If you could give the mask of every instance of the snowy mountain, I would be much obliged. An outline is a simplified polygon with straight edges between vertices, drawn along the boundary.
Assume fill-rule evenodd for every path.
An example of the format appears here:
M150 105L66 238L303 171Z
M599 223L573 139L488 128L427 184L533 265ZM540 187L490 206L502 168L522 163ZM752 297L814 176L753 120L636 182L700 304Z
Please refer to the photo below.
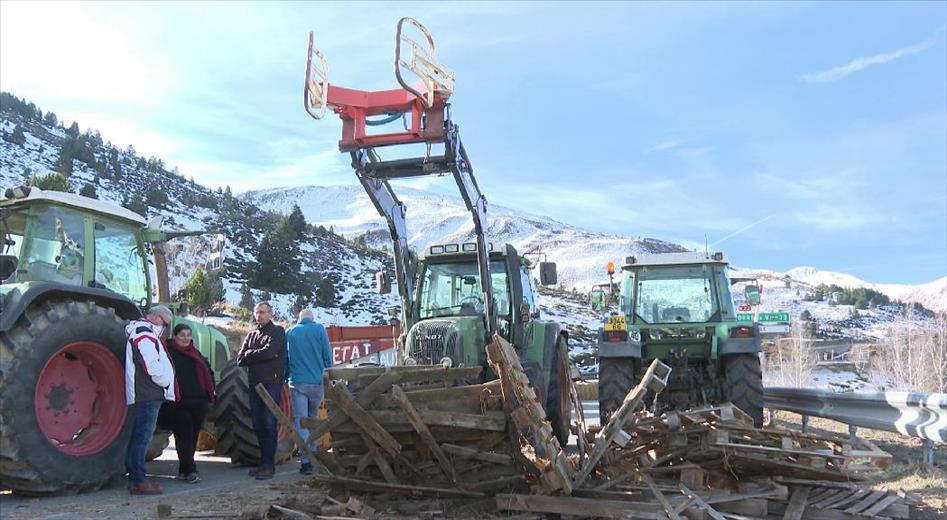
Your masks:
M510 242L521 252L542 248L549 259L558 262L560 286L584 292L594 285L606 282L605 267L608 261L622 262L626 256L638 253L684 251L683 246L652 238L628 237L595 233L550 219L497 206L489 206L490 240L499 243ZM374 247L389 246L388 228L359 184L340 186L313 186L252 191L239 195L242 199L267 210L288 213L294 204L298 204L309 222L332 228L339 233L352 238L364 235L368 244ZM397 194L406 207L410 244L418 251L433 243L468 241L472 239L472 221L461 199L410 188L397 187ZM766 280L775 280L775 294L783 296L780 288L787 275L804 293L821 284L874 289L896 300L918 303L934 311L947 312L947 277L921 285L873 284L848 274L819 270L813 267L798 267L782 273L761 269L739 269L741 276L757 275ZM800 306L792 305L792 298L786 295L764 304L765 310L791 312ZM848 309L828 309L824 303L812 302L825 308L823 312L834 315L844 312L844 319L848 318Z
M493 205L488 207L489 239L496 244L512 243L520 253L543 251L549 260L557 262L560 286L586 291L593 285L608 282L605 267L609 261L621 262L626 256L635 254L685 251L682 246L653 238L628 237L595 233L548 218ZM391 246L387 226L360 185L340 186L313 186L253 191L241 194L240 198L266 210L288 213L297 203L309 222L333 228L336 232L352 238L365 234L366 243L374 247ZM473 225L471 217L460 197L451 197L415 189L396 187L396 194L405 205L410 246L419 251L434 243L468 242L473 240Z

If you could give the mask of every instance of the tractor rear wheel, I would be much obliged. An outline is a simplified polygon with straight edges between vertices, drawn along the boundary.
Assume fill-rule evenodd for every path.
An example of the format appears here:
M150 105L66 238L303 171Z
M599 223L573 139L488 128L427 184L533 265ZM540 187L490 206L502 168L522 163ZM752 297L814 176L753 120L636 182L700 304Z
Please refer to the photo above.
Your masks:
M604 426L613 413L620 408L627 394L636 385L636 377L640 361L635 358L599 358L599 406L600 424Z
M569 372L568 345L565 339L561 335L556 343L556 350L550 372L549 390L547 396L546 406L547 420L551 423L553 431L561 447L567 446L570 434L571 414L571 384Z
M247 465L258 465L260 461L260 448L252 423L249 401L250 388L245 370L230 362L222 373L220 382L217 386L217 399L214 405L214 436L217 440L217 454L230 457L232 463ZM279 425L276 464L284 463L292 457L294 445L285 428ZM280 407L288 417L292 417L288 388L284 385L281 397Z
M97 489L124 472L124 456L130 431L124 387L124 368L125 346L124 321L111 309L90 302L65 300L31 305L8 332L0 333L0 478L0 485L25 494L74 493Z
M734 404L752 418L755 426L762 427L763 421L763 387L760 360L757 354L739 354L724 357L724 383L726 400Z

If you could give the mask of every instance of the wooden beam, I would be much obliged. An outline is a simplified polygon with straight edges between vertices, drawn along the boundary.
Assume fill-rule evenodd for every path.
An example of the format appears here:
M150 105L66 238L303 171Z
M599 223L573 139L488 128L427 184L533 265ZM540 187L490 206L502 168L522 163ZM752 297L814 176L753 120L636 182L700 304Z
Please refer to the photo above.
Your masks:
M304 453L307 459L313 467L330 476L332 473L328 468L319 461L309 448L308 444L304 441L296 429L294 423L288 418L284 414L277 403L271 397L262 383L257 383L255 390L269 410L275 417L287 430L300 450Z
M499 464L512 464L512 458L507 455L480 451L476 449L461 446L453 444L444 444L440 446L446 452L462 458L469 458Z
M623 501L615 501L559 496L512 494L497 494L496 499L497 508L501 510L522 511L538 513L548 513L564 515L574 515L584 517L596 517L630 519L647 519L656 520L665 515L660 505L652 503L639 503Z
M657 486L652 477L646 474L640 474L653 495L658 501L664 509L670 520L681 520L680 516L670 504L667 499Z
M413 496L426 496L482 498L486 495L479 492L460 490L398 484L391 484L337 476L315 476L314 480L323 484L339 486L347 490L353 489L383 493L395 493Z
M330 385L326 394L332 396L334 403L360 427L371 438L378 443L379 447L392 457L396 457L401 452L401 445L384 429L357 403L347 389L341 384Z
M401 388L397 386L393 386L391 390L393 397L399 402L406 417L418 434L422 443L432 452L442 470L451 482L457 482L457 476L451 463L448 457L437 443L421 416L407 397Z
M356 403L363 408L368 407L381 395L389 390L391 386L400 380L400 375L396 372L390 372L382 375L362 390L356 398ZM310 430L310 435L306 442L313 442L327 432L349 421L348 416L339 410L331 412L326 420L322 420L303 418L300 425ZM330 389L336 385L328 384L325 389Z

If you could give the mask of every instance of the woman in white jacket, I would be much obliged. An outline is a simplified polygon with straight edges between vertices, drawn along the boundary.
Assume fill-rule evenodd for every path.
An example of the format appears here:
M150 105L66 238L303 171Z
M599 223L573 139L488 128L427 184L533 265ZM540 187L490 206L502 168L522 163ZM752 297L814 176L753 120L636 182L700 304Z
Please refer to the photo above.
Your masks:
M128 473L128 489L131 494L159 494L163 492L160 485L146 479L145 454L154 433L159 409L164 401L175 401L177 397L173 365L161 339L162 331L172 323L172 312L165 306L155 306L150 309L144 319L130 322L125 329L127 337L125 367L126 397L127 403L132 406L132 429L126 454L126 469Z

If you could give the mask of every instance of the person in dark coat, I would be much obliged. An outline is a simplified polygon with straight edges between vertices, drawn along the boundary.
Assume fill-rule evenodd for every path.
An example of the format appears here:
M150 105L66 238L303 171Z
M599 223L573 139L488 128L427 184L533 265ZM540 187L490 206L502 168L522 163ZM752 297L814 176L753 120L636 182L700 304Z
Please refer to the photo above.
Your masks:
M247 335L236 358L236 365L247 368L252 423L257 436L261 451L259 467L251 470L248 474L259 480L265 480L273 478L275 471L275 458L277 447L277 420L255 390L257 384L262 384L273 401L280 404L285 371L286 347L285 330L272 322L272 308L269 303L261 302L254 307L254 316L258 327Z
M216 392L214 381L214 374L207 359L196 349L192 340L192 330L188 325L181 323L174 327L172 337L166 341L167 349L174 366L177 385L180 397L178 401L164 403L159 411L158 422L161 428L171 430L174 436L179 465L177 478L194 484L201 480L194 458L198 437L208 413L210 404L215 400Z

